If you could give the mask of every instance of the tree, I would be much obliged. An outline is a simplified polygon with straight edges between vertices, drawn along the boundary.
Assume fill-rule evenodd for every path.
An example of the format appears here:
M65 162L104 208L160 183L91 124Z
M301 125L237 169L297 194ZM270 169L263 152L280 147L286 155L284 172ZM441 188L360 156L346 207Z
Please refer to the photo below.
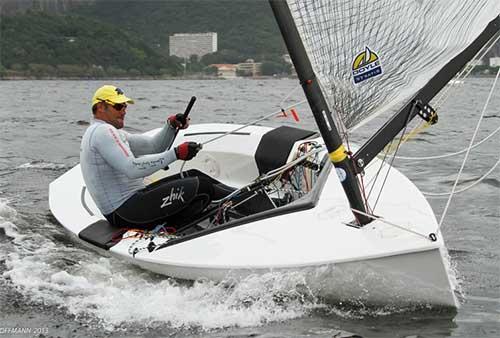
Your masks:
M290 65L284 62L267 61L263 61L261 69L262 75L274 75L289 74L290 72Z
M210 75L215 76L217 75L218 71L217 67L211 66L209 66L204 68L204 72L206 75Z
M206 66L213 64L222 64L226 63L231 64L236 64L245 61L246 57L240 54L234 50L221 50L217 52L204 55L201 59L201 63Z

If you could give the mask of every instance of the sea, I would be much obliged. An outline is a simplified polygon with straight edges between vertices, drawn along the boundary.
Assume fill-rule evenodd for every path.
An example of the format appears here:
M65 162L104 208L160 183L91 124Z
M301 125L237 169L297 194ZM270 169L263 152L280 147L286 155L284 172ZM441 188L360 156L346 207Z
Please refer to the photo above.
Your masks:
M169 115L183 112L192 95L198 98L191 114L192 124L213 122L246 124L290 104L301 103L305 99L297 79L237 79L232 80L22 81L0 81L0 337L330 337L375 337L386 338L461 337L465 338L500 337L500 171L497 167L486 178L481 177L499 161L500 135L496 134L471 151L457 188L461 190L478 181L473 187L454 196L446 213L441 230L449 251L449 259L456 276L455 284L461 307L454 311L431 307L378 307L327 302L311 294L304 295L304 286L292 278L277 276L252 277L230 287L203 280L193 282L179 281L145 271L117 259L102 256L73 241L51 214L48 203L48 185L79 162L79 145L91 115L90 102L93 92L102 84L116 84L137 102L129 107L126 117L126 131L137 133L160 127ZM448 87L449 95L439 107L439 122L403 144L398 151L399 156L424 157L454 153L468 147L480 116L484 110L476 142L482 141L500 127L500 90L498 86L485 106L495 78L485 77L457 81ZM393 164L413 181L423 192L446 193L451 190L464 157L463 153L442 159L412 160L395 159ZM296 106L300 122L290 118L273 117L259 124L272 126L287 125L310 129L317 128L306 103ZM385 119L379 118L353 133L350 142L362 144ZM443 215L447 198L428 197L438 219ZM305 239L312 240L315 234L304 232Z

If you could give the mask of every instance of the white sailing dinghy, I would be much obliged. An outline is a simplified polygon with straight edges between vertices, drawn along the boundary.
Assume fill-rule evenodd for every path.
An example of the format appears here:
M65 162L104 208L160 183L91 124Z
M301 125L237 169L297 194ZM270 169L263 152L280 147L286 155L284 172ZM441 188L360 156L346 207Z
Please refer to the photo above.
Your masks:
M384 180L379 178L382 161L375 156L416 117L434 123L437 117L429 101L485 46L489 45L500 28L500 6L497 1L478 0L444 1L425 0L402 2L396 0L366 1L289 0L270 3L320 132L287 127L274 128L223 124L194 125L178 134L174 145L186 141L205 143L203 150L183 167L178 163L147 178L149 182L195 169L237 190L226 198L211 205L195 223L182 225L175 234L162 231L147 233L131 229L115 229L102 216L85 187L79 165L73 168L50 184L50 209L60 223L86 245L154 272L177 278L193 280L203 278L218 281L271 272L300 273L310 289L318 295L329 299L377 304L429 304L453 307L458 305L446 257L447 251L432 208L417 187L396 169L389 166ZM357 152L347 151L347 134L371 118L383 112L392 116ZM213 141L218 134L225 136Z

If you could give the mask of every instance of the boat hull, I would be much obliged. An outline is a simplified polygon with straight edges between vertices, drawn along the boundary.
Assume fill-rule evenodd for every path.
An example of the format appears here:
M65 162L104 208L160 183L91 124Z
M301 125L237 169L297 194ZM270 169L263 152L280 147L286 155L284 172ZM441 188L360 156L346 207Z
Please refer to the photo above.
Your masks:
M141 268L171 277L188 280L207 279L217 282L231 283L253 277L277 274L286 279L288 275L295 279L299 278L313 295L332 303L345 302L367 305L395 305L399 306L428 305L447 307L457 307L457 300L451 289L445 265L439 248L434 249L364 260L338 263L333 262L316 265L311 265L281 268L246 268L202 267L159 264L143 261L129 260Z
M348 225L354 218L334 169L327 171L324 184L315 201L303 207L208 231L192 238L153 251L145 250L152 240L156 247L169 241L163 238L134 240L124 239L104 250L85 242L89 246L153 272L176 278L189 280L208 279L217 282L232 281L272 274L297 277L316 296L333 301L361 302L365 304L421 304L454 307L459 306L453 290L453 272L450 268L443 239L439 233L435 242L426 237L438 227L431 207L415 186L395 168L390 169L376 212L389 221L376 220L360 229ZM204 151L186 165L203 171L226 184L236 186L249 177L254 178L259 174L253 156L261 138L270 128L251 127L246 135L231 135L223 142L204 147ZM78 237L82 231L103 218L85 187L78 165L51 183L49 197L50 209L58 221L71 233ZM191 136L180 133L176 142L191 141L202 142L215 133L235 129L234 125L211 124L190 126ZM366 169L365 179L368 183L378 170L379 160L373 160L374 166ZM169 173L160 173L147 179L154 180ZM175 172L179 169L173 164L171 171Z

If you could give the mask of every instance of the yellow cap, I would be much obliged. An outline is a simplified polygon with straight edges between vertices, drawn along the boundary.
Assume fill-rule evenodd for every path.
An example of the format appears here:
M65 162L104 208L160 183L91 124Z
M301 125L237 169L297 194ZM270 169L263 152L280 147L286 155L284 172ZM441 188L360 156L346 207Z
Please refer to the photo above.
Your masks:
M105 85L97 89L92 99L92 106L99 102L105 101L111 103L128 103L133 104L134 102L133 100L125 96L121 89L111 85Z

